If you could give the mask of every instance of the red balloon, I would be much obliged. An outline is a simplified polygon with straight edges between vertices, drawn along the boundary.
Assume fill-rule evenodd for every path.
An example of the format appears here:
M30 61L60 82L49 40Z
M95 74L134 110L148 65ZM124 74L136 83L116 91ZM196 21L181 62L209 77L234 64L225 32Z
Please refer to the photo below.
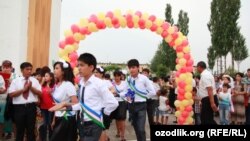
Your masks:
M150 29L152 32L156 31L157 29L158 28L156 24L152 24L152 25Z
M114 16L113 12L110 11L106 13L106 17L109 17L111 20Z
M186 91L182 88L178 88L178 95L180 95L184 96L185 92Z
M141 19L138 21L138 24L140 28L141 29L145 29L145 20Z
M75 33L80 31L80 29L77 25L73 24L71 27L72 32Z
M67 37L66 38L65 43L68 44L73 44L75 41L73 36L69 36Z
M190 112L193 110L192 106L190 105L186 107L185 110L185 111Z
M105 21L97 21L97 24L96 25L98 29L105 29L106 27L105 23L103 22Z
M184 54L184 58L187 60L189 60L191 57L190 53L186 53L188 54Z
M183 81L180 81L178 84L178 86L182 89L184 89L186 85L187 84Z
M72 52L69 56L70 60L74 62L78 59L78 55L77 52Z
M88 29L85 27L81 28L80 29L80 33L83 34L83 35L88 33Z
M170 24L168 22L164 22L162 25L163 30L167 30L169 28Z
M167 31L163 31L161 35L163 38L167 37L168 33Z
M90 22L97 23L98 19L96 15L91 15L89 19Z
M151 20L153 23L156 19L156 16L152 15L149 17L150 22Z
M185 111L184 110L181 114L181 115L183 118L187 118L189 114L189 112Z
M59 47L62 49L64 49L65 45L66 45L65 42L66 41L60 41L59 43Z
M142 15L142 13L140 11L136 11L135 15L139 16L140 18Z

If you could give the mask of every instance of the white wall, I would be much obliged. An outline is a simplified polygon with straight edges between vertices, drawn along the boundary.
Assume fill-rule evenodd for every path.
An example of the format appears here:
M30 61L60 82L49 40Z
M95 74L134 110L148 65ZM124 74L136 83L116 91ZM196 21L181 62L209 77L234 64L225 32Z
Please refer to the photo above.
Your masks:
M27 36L28 18L29 0L1 0L0 3L0 20L1 18L0 27L0 64L1 64L3 60L7 59L13 62L13 66L18 74L20 73L19 67L20 63L26 61L27 49Z
M51 15L51 19L50 36L50 47L49 62L49 66L51 69L53 65L52 63L53 61L57 61L59 59L58 55L58 51L59 49L58 45L60 38L60 30L61 14L61 0L52 0L52 7L51 11L52 11Z

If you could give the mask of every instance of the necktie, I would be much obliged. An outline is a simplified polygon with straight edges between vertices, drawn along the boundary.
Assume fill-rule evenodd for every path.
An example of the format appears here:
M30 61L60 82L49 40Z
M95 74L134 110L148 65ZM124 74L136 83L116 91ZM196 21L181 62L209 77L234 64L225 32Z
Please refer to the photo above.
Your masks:
M23 92L23 97L26 99L28 99L29 91L30 90L27 90ZM26 86L28 84L28 80L26 78L25 81L24 86Z

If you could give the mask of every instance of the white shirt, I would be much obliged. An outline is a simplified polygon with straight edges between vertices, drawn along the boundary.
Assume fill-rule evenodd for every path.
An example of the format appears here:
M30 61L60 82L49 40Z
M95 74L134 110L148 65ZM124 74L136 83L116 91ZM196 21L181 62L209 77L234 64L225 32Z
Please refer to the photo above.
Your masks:
M126 88L126 82L125 81L121 81L121 83L119 85L115 83L115 80L113 83L115 89L118 94L118 95L123 92L126 91L127 86ZM125 100L120 97L115 97L117 101L122 102L120 101L124 101ZM117 92L118 89L119 92Z
M118 102L115 98L114 96L109 90L107 86L104 81L92 75L85 83L83 78L80 82L81 87L80 88L80 96L79 101L80 101L82 97L82 93L83 87L85 87L84 94L84 104L86 105L97 113L100 114L103 107L104 107L104 114L108 115L115 110L118 106ZM81 108L81 104L79 103L72 106L72 110L80 110ZM84 120L86 121L90 121L90 120L86 114L84 114Z
M214 96L216 94L215 81L213 76L208 70L204 70L201 74L201 78L199 82L199 90L198 88L199 92L198 93L201 98L207 97L208 96L208 92L207 87L212 87Z
M135 81L135 86L138 90L143 92L146 93L147 93L147 97L150 97L156 95L156 93L151 81L145 76L141 74L137 74L139 75L135 78L134 78L130 76L128 77L128 81L132 81L131 82ZM147 100L141 97L136 94L135 95L135 100L133 101L138 102L144 102ZM125 94L126 94L129 88L128 84L127 83L126 81L127 87L125 92L124 90L124 92L120 94L120 96L125 98Z
M166 100L167 102L168 98L163 96L160 96L159 99L159 105L158 109L162 111L168 111L170 107L168 106L170 105L166 105Z
M22 94L16 97L13 97L13 102L14 106L16 104L25 104L29 103L38 102L38 98L37 95L33 94L30 90L29 93L29 94L27 99L24 98ZM8 93L12 93L16 91L20 90L24 88L24 85L26 81L24 77L18 77L12 81L10 86L8 90ZM32 83L32 87L36 88L37 90L41 91L41 86L38 81L38 80L33 77L29 77L28 81L31 81Z
M52 94L53 98L55 102L65 102L70 103L71 99L71 96L76 96L76 90L75 86L70 82L68 81L64 81L60 84L62 85L56 85L54 90ZM65 113L65 111L56 111L55 114L56 117L63 117ZM67 113L67 116L70 116L75 115L75 111L71 111L71 113Z

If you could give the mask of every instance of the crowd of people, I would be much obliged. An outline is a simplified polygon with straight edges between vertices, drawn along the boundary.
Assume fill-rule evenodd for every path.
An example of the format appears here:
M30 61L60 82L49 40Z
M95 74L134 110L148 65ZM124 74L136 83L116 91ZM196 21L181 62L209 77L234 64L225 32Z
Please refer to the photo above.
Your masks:
M146 116L148 116L149 125L168 125L168 116L176 111L174 103L177 97L177 87L174 70L169 76L163 77L151 77L149 69L145 68L140 72L140 65L137 59L130 59L127 64L129 74L123 74L121 70L116 70L111 73L106 73L104 68L97 65L97 60L92 54L84 53L79 56L77 65L79 72L80 82L76 83L72 68L68 62L64 61L57 61L53 66L53 71L48 67L37 68L33 74L33 65L28 62L24 62L20 65L21 75L16 75L12 66L12 62L8 60L2 62L0 77L0 132L3 138L11 138L13 132L16 141L33 141L37 140L42 141L56 141L60 140L65 141L106 141L110 139L106 131L108 130L112 121L115 121L116 129L116 137L122 141L126 141L125 132L125 122L128 118L135 130L136 137L138 141L146 141L146 134L145 130ZM201 75L194 75L193 84L192 82L194 103L193 107L194 113L194 124L217 124L214 118L218 113L221 125L235 124L239 125L250 124L250 69L247 70L247 74L237 73L234 78L228 75L214 76L207 70L204 62L197 63L197 71Z

